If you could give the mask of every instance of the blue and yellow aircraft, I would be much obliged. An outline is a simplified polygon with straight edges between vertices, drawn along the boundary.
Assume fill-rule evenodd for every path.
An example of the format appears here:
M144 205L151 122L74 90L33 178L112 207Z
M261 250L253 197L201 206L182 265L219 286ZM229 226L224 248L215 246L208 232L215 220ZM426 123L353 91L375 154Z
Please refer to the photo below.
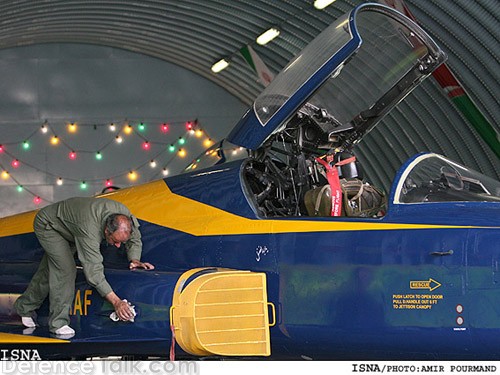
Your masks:
M155 271L129 271L125 255L102 248L106 277L118 294L133 302L138 314L134 323L111 321L112 307L87 285L81 269L78 273L71 325L77 332L69 341L51 336L44 324L48 314L46 304L39 312L40 328L25 330L11 305L27 286L44 252L32 231L33 211L0 219L0 341L3 348L35 348L42 358L81 358L103 355L168 355L174 335L177 358L216 356L331 359L366 358L500 358L500 183L433 153L418 154L401 167L388 194L362 180L361 168L354 155L355 144L446 58L443 52L420 27L396 11L377 4L362 4L323 31L269 84L227 138L190 166L186 173L103 195L124 203L140 221L143 244L143 259L156 265Z

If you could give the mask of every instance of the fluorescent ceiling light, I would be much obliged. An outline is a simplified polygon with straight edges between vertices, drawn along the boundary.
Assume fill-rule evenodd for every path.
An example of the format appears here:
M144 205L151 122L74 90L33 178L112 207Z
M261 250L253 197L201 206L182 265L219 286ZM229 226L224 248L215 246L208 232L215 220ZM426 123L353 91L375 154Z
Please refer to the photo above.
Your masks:
M336 0L315 0L314 2L314 6L315 8L320 10L325 8L334 2Z
M270 28L258 37L257 36L256 42L260 45L264 45L266 44L275 38L280 34L280 31L276 28Z
M227 60L223 59L222 59L217 62L211 67L212 72L217 73L218 73L223 70L229 66L229 62Z

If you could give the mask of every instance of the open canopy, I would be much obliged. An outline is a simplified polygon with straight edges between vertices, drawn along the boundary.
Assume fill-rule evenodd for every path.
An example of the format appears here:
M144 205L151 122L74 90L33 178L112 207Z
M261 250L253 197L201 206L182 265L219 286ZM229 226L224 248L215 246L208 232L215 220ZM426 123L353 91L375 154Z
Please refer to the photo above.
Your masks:
M363 4L328 27L285 67L282 71L256 99L252 106L229 135L228 140L235 144L251 149L258 148L274 133L283 129L290 118L307 103L306 112L313 113L333 141L347 148L360 141L363 135L379 122L386 113L400 101L441 63L445 60L445 55L421 28L395 10L378 4Z

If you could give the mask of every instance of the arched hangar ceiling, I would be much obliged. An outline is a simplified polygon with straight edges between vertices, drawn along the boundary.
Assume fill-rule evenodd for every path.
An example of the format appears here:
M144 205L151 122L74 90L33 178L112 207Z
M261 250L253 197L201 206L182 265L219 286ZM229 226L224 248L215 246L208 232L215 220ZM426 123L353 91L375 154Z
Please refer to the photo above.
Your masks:
M323 10L314 9L311 0L143 0L139 1L121 0L59 0L37 1L0 1L0 48L52 42L78 42L117 47L156 57L179 65L211 80L224 88L245 103L250 104L263 88L238 51L243 45L251 44L272 71L277 72L314 37L339 16L363 2L359 0L338 0ZM387 187L396 169L410 156L421 151L432 151L440 153L498 179L500 175L500 163L498 158L431 78L413 93L374 130L361 143L357 153L372 180ZM499 102L500 85L499 44L500 36L498 0L456 0L452 1L432 0L406 0L406 4L418 21L444 49L449 57L448 64L486 119L499 134L500 109ZM272 25L281 29L281 35L266 46L255 45L254 39ZM222 57L230 59L230 66L218 74L211 73L210 66Z

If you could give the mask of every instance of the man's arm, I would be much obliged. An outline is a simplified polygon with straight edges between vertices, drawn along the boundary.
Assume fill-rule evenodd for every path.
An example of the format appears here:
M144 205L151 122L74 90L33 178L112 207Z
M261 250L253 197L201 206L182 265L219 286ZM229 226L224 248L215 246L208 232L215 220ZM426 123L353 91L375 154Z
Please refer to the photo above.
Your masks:
M87 281L91 286L95 288L102 297L104 297L109 294L112 290L104 275L103 258L99 248L99 240L90 237L75 237L75 243L77 250L77 255L82 265L84 274Z
M129 267L131 270L139 268L150 270L154 269L153 265L147 262L142 262L140 261L142 250L142 245L141 234L139 228L140 225L135 217L131 214L132 226L132 233L130 239L126 242L127 256L130 262Z
M139 230L140 225L135 217L132 214L130 217L132 221L132 232L129 239L125 244L127 252L127 256L129 261L141 259L142 247L142 243L140 229Z
M129 308L128 303L120 299L113 290L105 278L104 273L104 268L102 263L103 259L99 249L99 242L89 238L75 237L75 244L77 248L77 253L83 267L83 269L87 282L97 290L99 294L112 304L119 318L126 321L132 319L133 315Z

